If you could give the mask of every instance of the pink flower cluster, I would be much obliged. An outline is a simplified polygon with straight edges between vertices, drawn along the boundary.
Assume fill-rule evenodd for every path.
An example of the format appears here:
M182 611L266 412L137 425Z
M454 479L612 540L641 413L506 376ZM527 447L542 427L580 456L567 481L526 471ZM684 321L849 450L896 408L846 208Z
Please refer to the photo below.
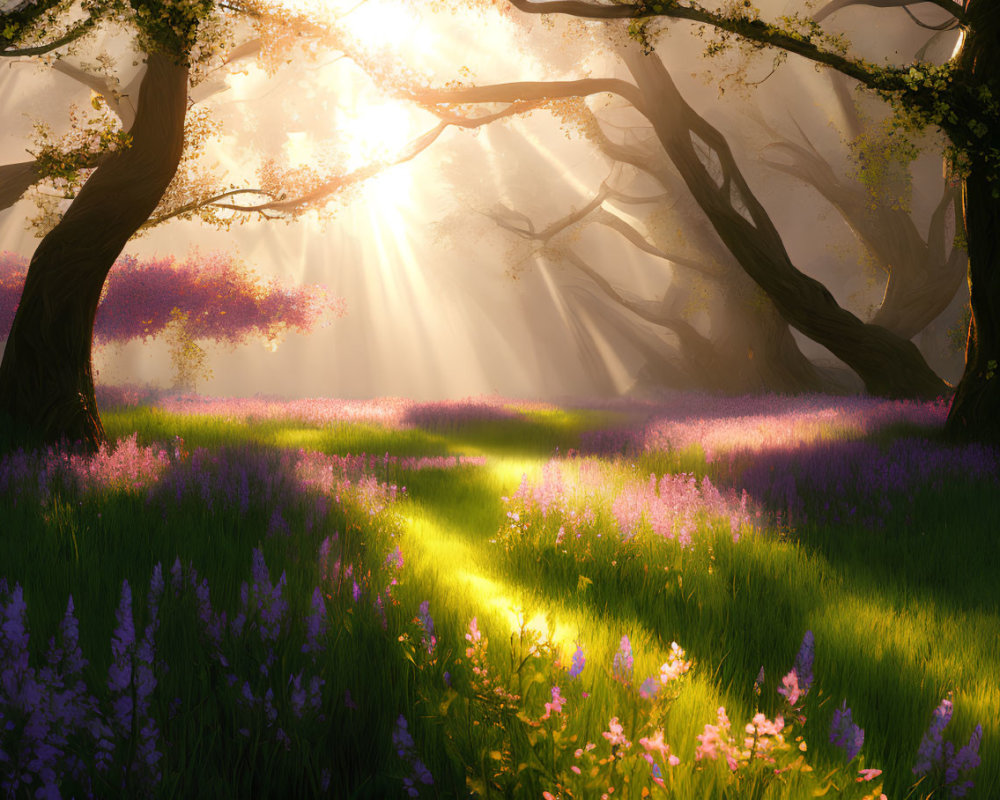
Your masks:
M723 524L736 541L744 528L752 524L757 515L750 512L748 493L723 495L707 475L699 481L690 473L666 474L659 478L652 474L646 481L622 480L616 469L598 459L588 458L568 460L552 459L543 466L540 478L531 482L525 474L516 492L504 500L511 509L507 516L539 513L544 519L551 517L561 523L556 543L560 545L568 532L580 538L582 528L593 525L600 510L606 510L614 520L623 540L628 541L641 531L649 531L660 537L675 540L684 546L691 545L695 531L707 524Z
M178 262L173 256L140 260L133 256L121 256L110 272L103 291L95 323L95 337L98 342L124 342L135 339L145 340L161 333L171 320L171 312L176 309L186 314L189 332L193 338L237 344L253 337L272 341L289 331L310 332L325 315L342 316L347 311L343 299L331 297L323 286L286 286L275 280L264 282L229 253L195 253ZM0 253L0 331L8 331L19 301L27 269L26 261L11 252Z
M691 473L664 474L658 481L654 474L644 483L631 483L621 490L613 500L611 510L623 538L627 540L646 527L658 536L675 540L685 547L692 543L694 533L702 523L717 519L726 520L734 541L738 540L741 528L751 523L747 495L744 491L738 501L735 497L725 498L706 475L699 482Z
M30 491L45 500L56 486L75 493L97 492L104 490L131 491L149 488L160 480L167 468L174 460L162 446L139 446L134 434L112 446L103 445L94 455L83 455L63 449L49 448L45 451L17 451L0 458L0 493Z

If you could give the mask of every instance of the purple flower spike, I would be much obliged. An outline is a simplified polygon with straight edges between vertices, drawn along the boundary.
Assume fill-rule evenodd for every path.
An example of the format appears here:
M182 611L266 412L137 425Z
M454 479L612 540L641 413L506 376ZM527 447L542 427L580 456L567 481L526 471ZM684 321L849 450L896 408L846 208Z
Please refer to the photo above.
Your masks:
M109 668L108 687L113 694L122 694L121 703L115 702L120 711L118 718L123 727L127 729L131 727L131 697L126 693L132 681L132 672L131 653L136 643L132 609L132 599L130 587L126 579L123 583L120 604L116 612L116 626L112 639L112 650L114 661Z
M922 739L918 751L917 760L913 768L913 773L918 776L924 775L930 772L934 766L943 763L943 731L951 719L953 708L951 701L946 697L934 711L931 724Z
M796 672L800 691L803 696L807 693L813 681L814 636L811 630L807 630L803 638L803 640L793 666Z
M151 615L155 618L157 615L159 603L165 588L161 564L157 563L154 568L151 579L147 600Z
M585 666L586 661L582 647L578 642L577 647L572 657L572 664L568 674L570 678L577 678L582 672Z
M844 750L848 762L852 761L860 751L864 741L864 730L853 723L851 710L846 705L846 699L839 710L835 708L830 728L830 743Z
M307 641L302 647L302 652L317 652L320 648L320 640L326 629L326 608L320 588L316 587L313 593L310 611L306 619L306 629Z
M395 729L392 736L393 745L397 749L397 753L400 758L406 758L414 746L414 742L408 731L408 724L405 716L400 715L397 721Z

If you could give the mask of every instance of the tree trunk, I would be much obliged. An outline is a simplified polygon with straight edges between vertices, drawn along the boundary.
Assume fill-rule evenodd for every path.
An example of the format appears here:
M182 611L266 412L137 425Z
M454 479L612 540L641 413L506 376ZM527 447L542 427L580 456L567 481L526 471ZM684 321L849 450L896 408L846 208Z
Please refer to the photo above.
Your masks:
M878 326L866 324L838 305L824 285L799 271L790 261L777 230L738 170L725 138L684 101L659 57L643 54L636 45L623 48L622 55L644 96L642 112L650 120L659 139L693 195L729 249L754 281L768 294L784 320L807 336L826 347L858 374L870 394L888 397L933 398L946 394L950 388L929 367L914 344Z
M946 424L949 433L959 438L969 438L1000 443L1000 266L1000 201L994 195L997 182L989 180L990 172L983 156L972 155L969 173L963 184L963 199L969 260L969 281L972 316L966 350L966 366L956 391ZM970 25L959 60L959 80L964 79L971 85L991 86L1000 72L1000 24L994 0L971 0L967 10Z
M967 345L965 370L956 390L947 421L947 431L958 437L1000 442L1000 301L1000 203L992 196L993 184L987 181L981 172L976 171L967 178L964 190L969 258L969 277L972 317Z
M128 240L153 212L174 175L181 155L187 102L188 70L161 53L148 55L130 147L106 158L85 184L59 224L41 241L30 263L23 292L0 366L0 413L14 443L31 444L77 441L93 451L106 439L94 395L91 354L94 321L104 280Z

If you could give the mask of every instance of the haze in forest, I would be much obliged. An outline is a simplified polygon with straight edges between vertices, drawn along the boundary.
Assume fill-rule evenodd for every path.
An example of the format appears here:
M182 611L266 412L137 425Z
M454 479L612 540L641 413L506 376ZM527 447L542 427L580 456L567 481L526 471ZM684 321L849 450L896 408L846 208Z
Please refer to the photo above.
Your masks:
M540 230L587 204L607 178L639 195L663 192L631 166L616 165L568 122L540 110L470 131L451 128L413 160L384 170L324 221L255 222L220 231L195 222L168 222L128 244L126 254L186 256L191 250L236 252L261 276L324 284L347 302L348 315L307 336L290 335L274 353L257 344L228 349L209 344L214 378L197 386L203 394L442 398L484 394L535 397L606 395L670 388L650 367L650 353L676 350L677 336L615 305L590 278L497 223L499 210ZM688 102L726 136L748 181L777 226L796 267L824 282L840 304L867 320L881 301L885 282L843 219L812 187L763 163L777 137L811 142L845 181L852 175L843 115L830 77L792 59L774 71L766 53L743 66L749 90L719 79L742 68L738 56L703 59L704 42L679 33L658 39L657 49ZM218 161L234 182L255 180L247 153L253 150L295 166L324 158L317 144L330 136L338 143L337 158L352 166L391 156L437 123L432 114L379 88L353 61L331 56L270 78L253 66L221 83L211 78L193 91L224 125L225 146L210 146L204 157ZM369 0L352 13L375 64L413 66L438 86L628 76L604 24L530 18L434 13L427 4ZM608 225L591 224L570 235L572 246L626 298L657 303L673 290L677 310L703 337L726 337L726 309L681 268L631 246ZM47 66L10 62L0 73L0 164L25 159L34 119L65 129L69 103L88 108L90 90ZM928 38L903 15L852 7L835 19L865 56L866 42L897 50L903 62ZM163 343L99 349L96 359L100 382L167 382L170 374ZM954 382L961 373L962 352L947 350L947 333L960 319L964 298L961 290L944 314L914 340L941 376ZM910 212L917 229L925 232L941 193L940 147L933 141L914 165ZM668 205L674 212L657 242L695 249L707 223L679 180ZM30 198L0 213L0 248L29 256L38 241L25 222L37 213ZM609 130L640 143L647 135L621 103L597 94L586 103ZM834 367L834 356L798 333L792 333L806 357ZM110 40L123 86L137 73L118 43ZM619 205L613 213L648 234L649 221ZM800 3L760 3L765 15L799 9ZM932 46L947 53L955 35L939 37ZM842 371L844 389L859 388L858 379ZM861 108L878 115L878 104L869 100ZM355 3L327 3L341 13ZM94 59L105 42L86 48Z

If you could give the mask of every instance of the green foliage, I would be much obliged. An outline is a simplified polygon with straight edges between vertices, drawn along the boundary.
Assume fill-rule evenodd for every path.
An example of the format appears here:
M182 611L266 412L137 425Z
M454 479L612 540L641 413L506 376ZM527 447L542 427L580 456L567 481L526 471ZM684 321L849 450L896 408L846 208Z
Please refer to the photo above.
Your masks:
M884 207L908 212L912 195L912 177L909 169L921 150L908 130L900 129L894 116L877 125L869 125L849 146L857 180L865 187L871 212Z
M965 352L972 317L971 312L971 306L966 304L961 315L955 324L947 330L947 340L952 351L956 353L960 353Z
M140 33L139 42L143 49L163 52L186 62L190 56L198 40L199 27L215 10L215 0L127 0Z

